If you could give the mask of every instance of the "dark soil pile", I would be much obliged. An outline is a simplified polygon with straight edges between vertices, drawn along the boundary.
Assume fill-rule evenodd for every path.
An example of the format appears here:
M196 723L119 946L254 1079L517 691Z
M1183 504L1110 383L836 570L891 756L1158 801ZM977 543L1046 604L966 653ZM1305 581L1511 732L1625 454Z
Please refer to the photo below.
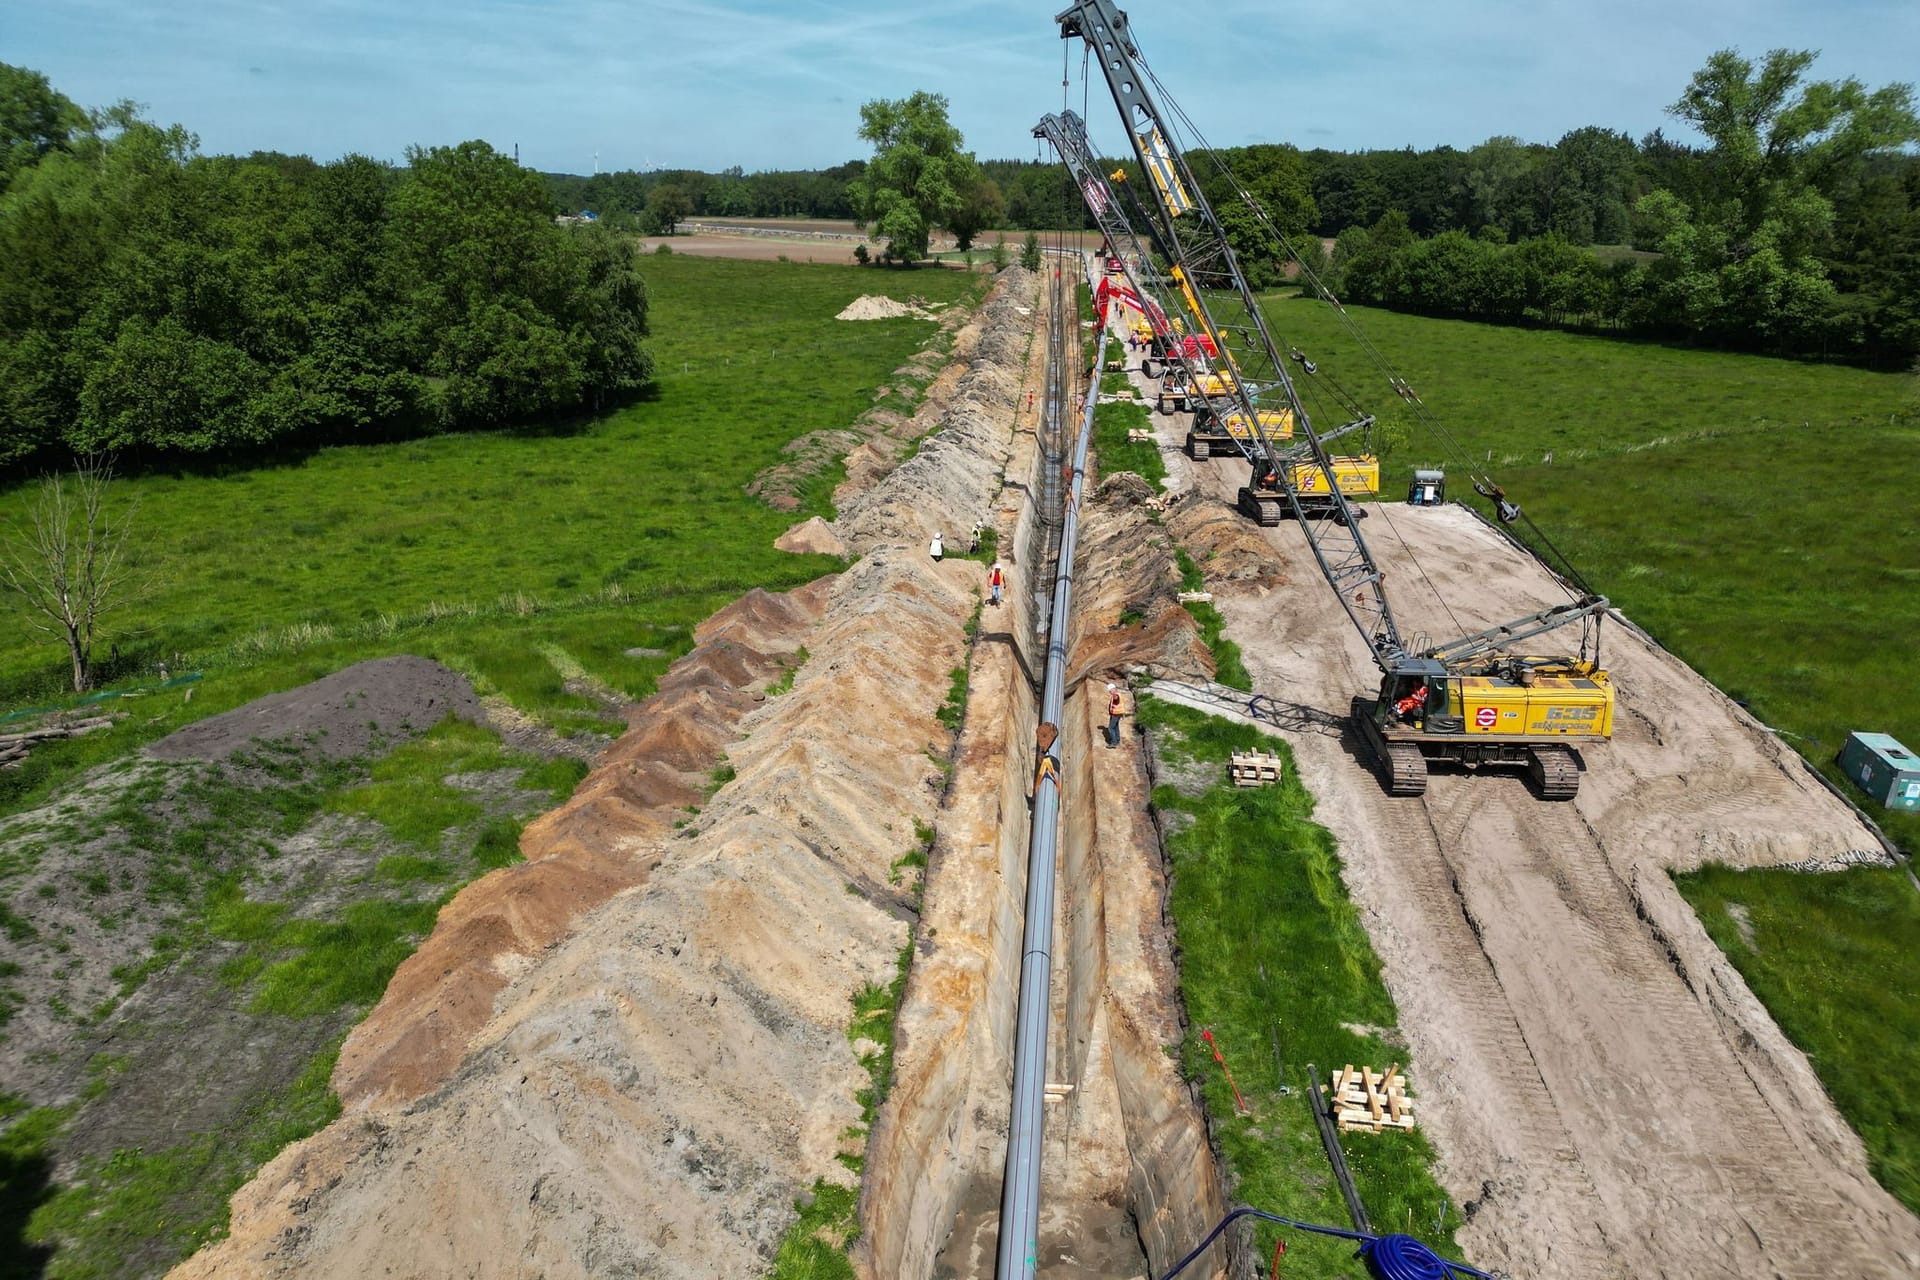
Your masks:
M297 742L327 759L342 760L364 755L377 745L425 731L451 715L476 723L486 723L485 713L467 678L435 662L415 656L398 656L361 663L293 690L259 699L243 707L187 726L146 748L149 755L162 760L222 760L264 741Z

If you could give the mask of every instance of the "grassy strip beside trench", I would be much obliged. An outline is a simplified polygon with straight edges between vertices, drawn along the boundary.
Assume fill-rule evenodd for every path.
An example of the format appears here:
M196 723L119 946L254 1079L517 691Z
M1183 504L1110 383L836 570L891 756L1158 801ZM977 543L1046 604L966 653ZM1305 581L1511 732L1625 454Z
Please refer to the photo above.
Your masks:
M1103 474L1131 471L1141 475L1158 492L1167 474L1157 441L1129 442L1129 429L1151 430L1152 425L1147 408L1142 404L1119 401L1108 401L1095 405L1092 444Z
M1789 1037L1807 1055L1836 1106L1864 1142L1874 1178L1911 1210L1920 1214L1920 1100L1899 1082L1920 1081L1920 987L1913 958L1920 953L1920 899L1900 869L1858 868L1838 873L1808 874L1776 869L1738 870L1716 865L1673 877L1708 932Z
M1187 601L1184 606L1199 624L1202 639L1212 654L1215 662L1215 682L1244 691L1253 690L1252 679L1244 664L1242 652L1237 643L1224 637L1225 618L1212 603L1201 601ZM1185 549L1175 547L1176 563L1181 573L1183 591L1202 592L1206 590L1204 574Z
M1154 738L1166 774L1152 801L1166 820L1171 867L1171 908L1181 953L1181 990L1192 1025L1179 1051L1183 1072L1201 1084L1234 1202L1308 1221L1343 1227L1349 1223L1308 1106L1306 1064L1317 1064L1322 1076L1347 1063L1380 1069L1397 1062L1407 1072L1418 1110L1419 1063L1409 1065L1377 958L1342 884L1338 854L1332 834L1311 821L1313 800L1299 783L1287 745L1252 728L1143 696L1138 721ZM1417 1128L1412 1134L1343 1134L1343 1149L1376 1230L1410 1233L1447 1257L1458 1257L1452 1231L1459 1215L1433 1177L1433 1150ZM1351 1245L1262 1225L1255 1232L1257 1258L1271 1258L1278 1235L1286 1237L1285 1276L1346 1278L1358 1273ZM1230 752L1255 748L1281 755L1285 781L1277 787L1235 788L1226 777ZM1236 1115L1233 1093L1201 1034L1210 1030L1251 1111Z

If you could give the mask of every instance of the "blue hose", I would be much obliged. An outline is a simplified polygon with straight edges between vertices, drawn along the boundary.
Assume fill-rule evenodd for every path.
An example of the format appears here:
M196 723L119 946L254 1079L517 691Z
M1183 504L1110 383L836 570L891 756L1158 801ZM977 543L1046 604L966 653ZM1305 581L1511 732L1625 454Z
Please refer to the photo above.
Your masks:
M1486 1272L1441 1258L1418 1240L1400 1233L1378 1236L1294 1220L1247 1207L1232 1210L1193 1250L1159 1279L1172 1280L1199 1258L1234 1220L1249 1217L1312 1233L1355 1241L1360 1245L1359 1254L1374 1280L1451 1280L1460 1276L1494 1280Z
M1419 1241L1402 1233L1377 1237L1361 1246L1361 1257L1376 1280L1450 1280L1456 1268Z

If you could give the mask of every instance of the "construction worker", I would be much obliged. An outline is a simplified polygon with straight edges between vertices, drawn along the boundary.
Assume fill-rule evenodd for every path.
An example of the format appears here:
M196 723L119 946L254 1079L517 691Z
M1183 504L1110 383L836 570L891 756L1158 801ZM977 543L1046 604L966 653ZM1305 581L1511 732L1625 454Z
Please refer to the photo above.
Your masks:
M1004 581L1001 565L996 562L991 566L988 580L991 594L991 604L997 606L1001 604Z
M929 553L932 559L936 562L942 561L944 554L944 549L941 532L935 531L930 542Z
M1109 683L1107 687L1108 695L1108 723L1106 732L1108 748L1113 749L1119 745L1120 737L1120 721L1125 709L1124 699L1117 684Z
M1407 695L1396 701L1393 705L1394 712L1402 722L1413 723L1424 707L1429 695L1429 687L1423 682Z

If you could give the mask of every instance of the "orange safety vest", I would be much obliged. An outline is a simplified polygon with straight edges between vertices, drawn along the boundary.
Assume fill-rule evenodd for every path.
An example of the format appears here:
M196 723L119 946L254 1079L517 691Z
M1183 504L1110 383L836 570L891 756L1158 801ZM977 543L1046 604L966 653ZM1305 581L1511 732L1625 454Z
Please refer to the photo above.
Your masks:
M1395 712L1403 716L1416 709L1424 706L1429 690L1424 684L1410 694L1397 701L1394 705Z
M991 570L989 583L994 587L999 587L1003 585L1003 577L1002 572L997 566Z
M1116 691L1109 696L1109 715L1116 716L1123 714L1124 705L1122 696L1120 692Z

